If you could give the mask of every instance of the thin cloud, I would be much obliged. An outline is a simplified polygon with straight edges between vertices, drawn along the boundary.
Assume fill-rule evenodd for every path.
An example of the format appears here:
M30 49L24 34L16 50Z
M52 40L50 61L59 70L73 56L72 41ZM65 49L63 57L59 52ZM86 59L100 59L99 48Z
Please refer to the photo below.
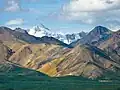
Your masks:
M16 12L21 10L21 6L20 5L19 0L7 0L6 3L4 10L5 11L12 12Z
M20 18L17 19L11 20L10 20L4 24L8 26L15 25L20 25L24 24L24 20Z

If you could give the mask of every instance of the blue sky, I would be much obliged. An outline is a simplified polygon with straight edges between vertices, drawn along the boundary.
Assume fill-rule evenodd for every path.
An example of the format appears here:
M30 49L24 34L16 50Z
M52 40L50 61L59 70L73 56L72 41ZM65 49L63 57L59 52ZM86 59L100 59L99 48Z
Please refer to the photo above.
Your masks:
M0 19L1 17L0 25L2 26L6 26L14 28L17 27L27 28L31 28L36 25L40 25L40 23L44 24L47 27L56 32L59 31L66 33L78 32L83 31L89 31L93 28L98 25L102 25L107 27L113 30L116 30L120 28L119 25L120 27L120 0L77 0L0 0Z

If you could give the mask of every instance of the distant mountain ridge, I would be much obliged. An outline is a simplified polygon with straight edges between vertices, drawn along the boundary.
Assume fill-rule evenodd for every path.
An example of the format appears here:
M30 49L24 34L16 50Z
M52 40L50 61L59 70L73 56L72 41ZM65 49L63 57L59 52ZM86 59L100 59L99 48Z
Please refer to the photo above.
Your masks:
M92 30L84 37L83 38L71 43L72 46L74 46L78 44L93 44L91 45L98 43L98 42L102 42L102 41L106 40L111 37L112 31L105 27L101 26L97 26Z
M56 33L51 31L48 27L47 29L42 23L40 26L34 26L33 28L29 29L28 33L31 35L38 37L48 36L49 37L53 37L67 44L69 44L75 41L84 37L87 33L83 32L70 34L64 34L60 32L56 32Z
M26 30L18 28L17 28L14 30L11 29L6 27L0 27L0 40L11 41L17 41L21 40L26 42L29 43L38 44L42 43L51 44L55 44L58 45L56 44L63 46L68 47L70 46L64 43L65 42L60 41L57 39L52 37L44 36L40 38L41 37L36 37L28 34Z

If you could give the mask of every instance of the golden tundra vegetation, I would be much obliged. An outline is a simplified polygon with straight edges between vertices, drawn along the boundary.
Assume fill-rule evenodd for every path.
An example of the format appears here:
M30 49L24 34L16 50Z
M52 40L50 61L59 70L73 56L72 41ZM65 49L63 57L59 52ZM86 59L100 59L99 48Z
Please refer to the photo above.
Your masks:
M6 60L22 67L29 68L34 70L39 71L48 75L52 77L56 77L69 75L78 76L82 76L90 78L97 78L105 75L107 71L108 72L113 72L118 69L120 69L119 55L118 57L117 55L117 61L112 59L109 55L102 50L93 46L87 45L78 45L73 48L66 47L62 45L55 43L57 44L48 43L42 42L44 43L30 43L24 40L19 37L17 37L12 33L8 31L10 30L4 30L2 26L2 28L0 32L0 61L1 63L5 61ZM110 43L111 39L110 37L110 40L106 41ZM104 46L109 46L105 44L106 45L101 45ZM102 48L100 45L99 47Z

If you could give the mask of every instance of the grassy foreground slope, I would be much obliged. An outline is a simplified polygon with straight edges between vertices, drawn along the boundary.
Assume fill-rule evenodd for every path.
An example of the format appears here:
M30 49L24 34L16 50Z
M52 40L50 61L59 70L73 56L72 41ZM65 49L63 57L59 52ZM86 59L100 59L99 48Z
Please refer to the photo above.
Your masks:
M77 77L69 76L65 77L53 78L47 76L39 72L33 71L35 70L26 69L10 63L6 63L4 64L0 64L0 90L118 90L120 89L119 82L120 81L116 81L110 82L111 81L105 82L101 82L96 80L96 81L89 80L81 77Z
M118 90L120 89L119 82L118 84L116 83L102 83L95 81L81 81L81 77L79 80L79 77L73 78L75 77L71 78L72 77L68 78L67 77L63 79L63 78L58 79L56 78L39 77L35 77L17 76L11 77L5 76L0 76L0 78L2 81L4 77L5 80L0 82L0 90Z

